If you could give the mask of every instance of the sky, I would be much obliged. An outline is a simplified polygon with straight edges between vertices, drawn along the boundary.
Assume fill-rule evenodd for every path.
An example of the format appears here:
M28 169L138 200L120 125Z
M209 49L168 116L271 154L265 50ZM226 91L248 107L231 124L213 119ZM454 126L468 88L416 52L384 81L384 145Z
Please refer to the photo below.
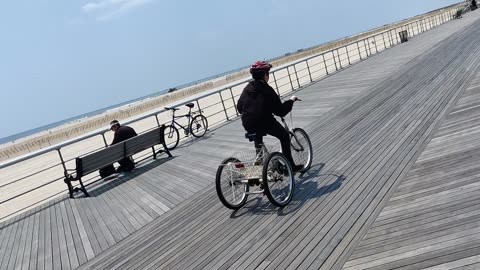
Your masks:
M413 0L391 1L369 0L356 1L298 0L243 0L239 1L217 0L67 0L16 0L12 1L2 1L0 11L0 138L5 137L133 99L245 66L258 59L268 59L344 37L459 2L446 0Z

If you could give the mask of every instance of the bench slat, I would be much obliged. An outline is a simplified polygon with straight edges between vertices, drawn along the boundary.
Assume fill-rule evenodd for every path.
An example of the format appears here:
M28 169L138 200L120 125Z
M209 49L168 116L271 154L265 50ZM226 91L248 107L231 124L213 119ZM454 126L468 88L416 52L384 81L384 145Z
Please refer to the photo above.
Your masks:
M125 141L125 152L126 156L130 156L148 148L161 143L160 136L160 128L155 129Z
M91 154L87 156L81 158L82 162L82 171L77 171L82 176L97 170L111 164L124 158L124 143L119 143ZM79 170L79 168L76 169Z

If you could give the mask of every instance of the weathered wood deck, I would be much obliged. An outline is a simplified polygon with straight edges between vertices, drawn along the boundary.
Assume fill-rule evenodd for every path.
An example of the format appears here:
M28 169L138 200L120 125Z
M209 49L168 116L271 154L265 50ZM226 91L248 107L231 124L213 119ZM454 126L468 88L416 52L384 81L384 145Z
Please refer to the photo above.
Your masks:
M296 194L291 204L283 209L273 207L266 199L259 196L251 198L245 207L235 212L223 207L216 196L214 182L216 167L229 153L252 148L251 144L243 138L243 130L238 120L207 133L206 138L189 143L175 151L172 159L162 158L144 163L131 174L96 183L88 188L92 197L71 200L63 196L0 224L0 269L73 269L77 268L166 269L308 269L380 269L403 268L418 269L442 265L445 269L468 266L477 270L480 256L478 186L480 143L476 139L479 129L476 123L480 116L480 46L479 12L471 12L459 20L453 21L303 89L298 94L304 101L294 106L295 123L309 131L314 149L314 162L310 172L297 178Z

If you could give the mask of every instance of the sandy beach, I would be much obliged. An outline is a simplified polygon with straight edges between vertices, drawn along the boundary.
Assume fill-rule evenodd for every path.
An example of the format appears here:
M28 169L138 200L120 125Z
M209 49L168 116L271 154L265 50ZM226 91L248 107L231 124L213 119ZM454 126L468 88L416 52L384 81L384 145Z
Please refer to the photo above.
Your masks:
M398 43L398 32L393 32L381 35L374 35L427 17L432 19L412 23L406 29L411 37L450 20L455 7L449 7L449 9L440 10L384 26L362 33L277 58L271 61L275 69L338 47L343 47L288 68L284 68L274 72L269 85L278 90L280 95L285 95L309 83L313 80L317 80L368 57L376 54ZM82 119L5 144L0 145L0 162L5 162L11 159L45 148L85 134L107 128L109 122L114 119L124 122L137 117L173 104L179 104L209 92L213 92L223 87L249 78L249 71L245 69L169 93L123 106L92 117ZM66 192L66 186L63 180L64 168L60 161L59 151L54 150L40 156L0 169L0 221L15 213L28 209L45 200ZM208 120L210 128L238 116L234 106L246 83L244 82L220 92L194 101L195 110L201 109ZM61 156L65 162L66 169L75 169L74 158L104 147L113 140L113 132L106 132L104 136L98 135L61 148ZM167 112L158 114L158 119L153 116L128 124L140 133L172 120L171 115ZM94 173L83 178L84 183L98 179L98 174ZM134 156L137 160L146 154L150 154L152 150L147 150ZM181 115L187 112L187 107L181 106L177 114ZM352 42L372 36L360 45ZM29 191L35 187L40 187L33 191ZM185 117L180 123L185 124Z

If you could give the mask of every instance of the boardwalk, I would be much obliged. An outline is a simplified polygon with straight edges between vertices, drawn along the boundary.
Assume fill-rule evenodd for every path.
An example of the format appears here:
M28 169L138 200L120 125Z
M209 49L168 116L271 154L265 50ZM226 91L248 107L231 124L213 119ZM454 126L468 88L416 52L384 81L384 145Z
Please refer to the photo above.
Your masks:
M296 194L291 204L283 209L273 207L266 199L259 196L251 198L244 208L233 212L222 206L216 196L213 183L216 166L231 152L253 147L243 138L240 121L233 121L210 132L205 139L187 143L173 153L175 157L143 162L132 174L96 183L88 188L93 197L70 200L64 196L0 224L0 269L108 269L112 268L131 269L288 269L388 269L401 267L419 269L441 265L447 269L470 265L474 270L479 258L477 173L480 169L478 164L477 120L480 116L480 76L480 30L477 26L480 13L472 11L462 19L443 25L408 42L362 62L298 92L304 102L295 104L294 113L295 123L305 128L311 137L315 155L312 169L307 174L297 177Z

